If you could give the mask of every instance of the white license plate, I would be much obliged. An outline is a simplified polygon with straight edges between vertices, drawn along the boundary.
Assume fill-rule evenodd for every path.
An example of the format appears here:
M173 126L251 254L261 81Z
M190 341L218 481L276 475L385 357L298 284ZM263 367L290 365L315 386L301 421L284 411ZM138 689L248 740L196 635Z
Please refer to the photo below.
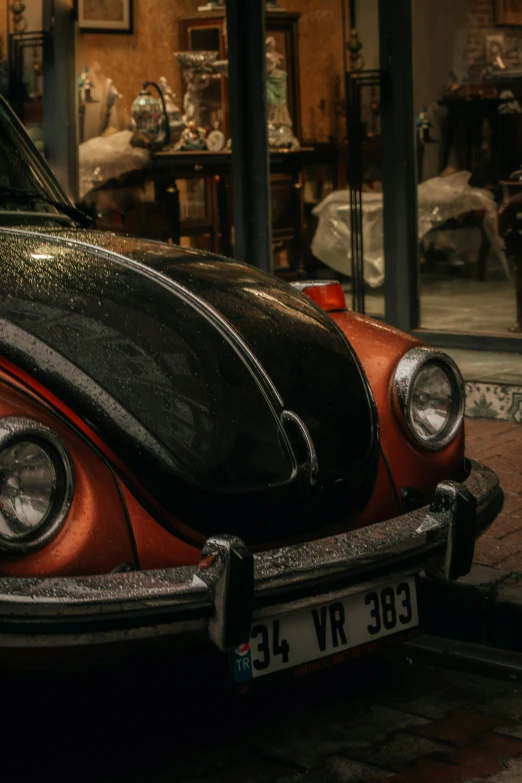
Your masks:
M418 626L418 614L415 577L409 577L394 584L376 587L364 592L354 594L312 607L300 609L257 621L252 624L250 642L243 645L232 653L233 674L235 682L242 682L323 659L329 659L332 666L348 656L344 652Z

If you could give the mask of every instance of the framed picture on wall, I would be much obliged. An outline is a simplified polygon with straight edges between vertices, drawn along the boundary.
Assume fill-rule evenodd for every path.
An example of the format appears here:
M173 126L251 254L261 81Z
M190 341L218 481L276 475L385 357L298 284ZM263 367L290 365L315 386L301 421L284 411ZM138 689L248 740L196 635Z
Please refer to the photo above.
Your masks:
M522 0L496 0L495 7L495 21L497 25L507 25L522 26Z
M76 5L79 28L85 32L118 33L133 34L133 13L132 0L76 0Z

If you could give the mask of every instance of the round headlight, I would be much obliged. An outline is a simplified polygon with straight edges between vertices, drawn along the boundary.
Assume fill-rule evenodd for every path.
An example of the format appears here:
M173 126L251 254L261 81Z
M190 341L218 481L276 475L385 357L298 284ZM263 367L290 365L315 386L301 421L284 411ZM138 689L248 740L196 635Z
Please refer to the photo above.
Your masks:
M70 506L72 495L72 465L68 454L60 440L47 428L29 420L10 418L0 420L0 549L15 552L28 552L47 543L60 527Z
M446 445L456 436L463 419L465 398L463 381L458 367L448 355L428 348L416 348L408 352L400 361L395 374L395 390L401 409L410 431L415 440L426 448L439 449Z
M31 441L21 441L4 449L0 454L0 536L12 540L22 540L42 525L51 510L57 487L57 477L53 461L44 448Z

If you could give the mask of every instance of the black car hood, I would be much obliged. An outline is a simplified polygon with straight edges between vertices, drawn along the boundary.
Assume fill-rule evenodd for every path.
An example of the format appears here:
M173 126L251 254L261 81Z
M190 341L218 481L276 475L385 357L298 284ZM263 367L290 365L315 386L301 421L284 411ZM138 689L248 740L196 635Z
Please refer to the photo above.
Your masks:
M355 515L369 499L375 480L378 452L378 422L369 387L349 343L326 314L291 287L247 265L184 248L93 231L35 232L0 228L0 337L2 353L36 378L86 420L88 424L164 508L204 535L227 531L255 544L306 532Z

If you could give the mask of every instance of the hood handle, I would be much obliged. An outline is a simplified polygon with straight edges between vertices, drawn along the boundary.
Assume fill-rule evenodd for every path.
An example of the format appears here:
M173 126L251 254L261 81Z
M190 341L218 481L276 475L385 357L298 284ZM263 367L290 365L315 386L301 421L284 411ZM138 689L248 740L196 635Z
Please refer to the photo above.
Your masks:
M319 468L317 456L313 441L308 429L300 417L292 411L284 410L281 417L285 430L291 441L292 447L294 447L297 434L299 443L298 448L294 451L300 472L306 471L310 485L313 486L317 483L319 472Z

